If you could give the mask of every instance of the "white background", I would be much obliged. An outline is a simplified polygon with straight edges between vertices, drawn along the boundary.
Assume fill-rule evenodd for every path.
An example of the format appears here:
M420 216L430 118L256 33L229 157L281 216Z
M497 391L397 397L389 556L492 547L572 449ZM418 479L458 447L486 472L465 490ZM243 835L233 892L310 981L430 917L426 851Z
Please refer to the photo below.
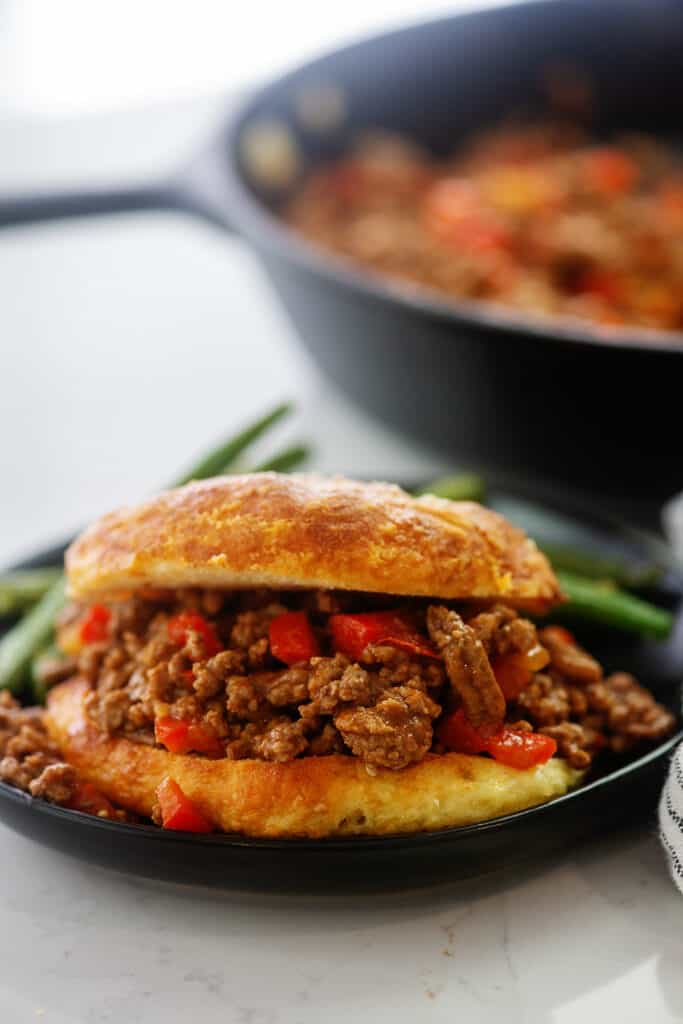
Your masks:
M339 3L323 3L318 0L239 0L118 0L0 0L0 103L48 114L84 112L231 89L265 78L320 51L369 32L466 7L487 6L487 0L454 0L450 3L427 0L344 0Z

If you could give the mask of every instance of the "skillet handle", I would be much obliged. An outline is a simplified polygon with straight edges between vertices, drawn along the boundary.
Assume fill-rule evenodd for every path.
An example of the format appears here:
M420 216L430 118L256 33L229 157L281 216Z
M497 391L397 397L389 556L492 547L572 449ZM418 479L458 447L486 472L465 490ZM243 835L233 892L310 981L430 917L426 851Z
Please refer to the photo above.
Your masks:
M67 190L43 191L0 195L0 228L27 225L75 217L149 211L170 211L183 212L202 219L227 232L235 232L231 214L234 198L226 173L221 149L215 146L166 178L148 181Z
M104 186L99 188L12 194L0 196L0 228L13 227L74 217L152 210L187 209L181 190L173 183L159 181L121 186Z

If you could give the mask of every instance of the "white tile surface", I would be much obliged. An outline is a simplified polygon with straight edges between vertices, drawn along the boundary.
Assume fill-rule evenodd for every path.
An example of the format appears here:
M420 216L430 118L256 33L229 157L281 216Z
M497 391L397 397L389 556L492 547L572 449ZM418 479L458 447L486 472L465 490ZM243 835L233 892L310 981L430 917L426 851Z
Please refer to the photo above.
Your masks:
M0 827L0 1021L4 1024L137 1024L188 1024L306 1024L380 1021L534 1024L609 1021L667 1024L683 1020L683 903L669 881L657 841L645 830L596 843L528 871L460 886L428 897L350 900L332 906L187 894L110 875L48 851ZM155 215L0 234L0 561L6 561L120 501L135 498L169 477L201 447L283 394L299 398L301 414L291 433L317 437L319 467L394 476L438 470L439 459L392 436L337 396L302 355L249 254L205 228L173 217ZM13 155L0 167L1 185L74 176L114 167L151 165L186 146L194 126L205 128L207 107L159 116L66 125L56 136L26 124L0 125L0 145Z

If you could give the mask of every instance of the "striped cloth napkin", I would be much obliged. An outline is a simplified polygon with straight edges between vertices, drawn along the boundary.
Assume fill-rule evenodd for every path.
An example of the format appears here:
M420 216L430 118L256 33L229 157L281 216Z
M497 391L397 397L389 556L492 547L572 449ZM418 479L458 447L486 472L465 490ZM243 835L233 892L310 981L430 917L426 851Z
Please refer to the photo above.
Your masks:
M683 893L683 745L679 745L672 759L667 780L662 793L659 808L660 838L669 860L672 877L679 890ZM683 562L683 495L679 495L663 509L663 523L665 531L678 558Z
M660 836L662 844L668 856L671 873L675 883L683 895L683 746L679 746L672 759L668 777L663 790L659 808Z

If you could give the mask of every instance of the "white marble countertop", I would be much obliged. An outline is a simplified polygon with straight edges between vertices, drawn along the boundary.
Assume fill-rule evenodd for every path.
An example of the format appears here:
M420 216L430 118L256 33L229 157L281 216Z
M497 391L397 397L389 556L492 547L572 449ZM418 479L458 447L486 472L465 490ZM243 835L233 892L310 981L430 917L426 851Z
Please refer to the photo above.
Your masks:
M681 901L667 879L655 840L641 833L589 845L558 863L547 862L526 873L466 884L430 896L346 899L340 904L278 902L272 899L215 897L151 886L84 866L0 829L0 914L0 1019L15 1024L96 1024L149 1022L221 1024L312 1024L379 1020L527 1024L618 1021L622 1024L642 1024L643 1019L661 1024L683 1020Z
M670 882L652 827L601 840L534 868L422 896L349 899L334 904L192 894L111 875L42 848L0 827L0 1021L15 1024L185 1023L266 1024L378 1020L529 1024L620 1020L620 1024L683 1021L683 903ZM434 454L396 437L336 395L302 354L250 255L211 230L172 216L150 215L16 231L0 234L0 306L2 310L0 432L0 563L60 536L108 507L147 492L210 441L284 395L299 399L298 421L281 436L316 434L318 468L397 477L434 473L444 465ZM147 168L172 160L208 127L220 104L210 101L130 116L61 124L0 122L0 188Z

